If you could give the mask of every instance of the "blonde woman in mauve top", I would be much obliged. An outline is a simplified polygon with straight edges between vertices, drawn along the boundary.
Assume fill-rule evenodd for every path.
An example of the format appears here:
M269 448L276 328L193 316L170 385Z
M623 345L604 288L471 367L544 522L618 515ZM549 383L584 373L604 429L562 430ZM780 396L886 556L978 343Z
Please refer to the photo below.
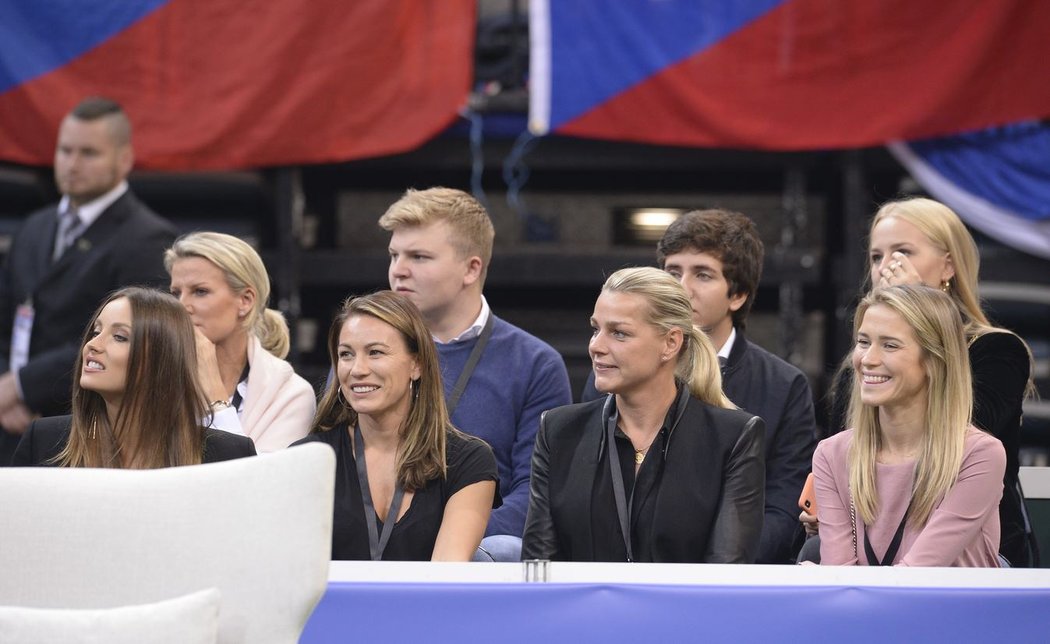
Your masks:
M968 354L961 315L949 296L926 286L902 285L876 289L858 305L854 326L856 342L852 357L855 374L848 414L848 429L818 444L813 464L821 542L821 563L827 565L891 565L997 567L1000 532L998 505L1002 495L1006 456L1001 441L971 425L972 389Z

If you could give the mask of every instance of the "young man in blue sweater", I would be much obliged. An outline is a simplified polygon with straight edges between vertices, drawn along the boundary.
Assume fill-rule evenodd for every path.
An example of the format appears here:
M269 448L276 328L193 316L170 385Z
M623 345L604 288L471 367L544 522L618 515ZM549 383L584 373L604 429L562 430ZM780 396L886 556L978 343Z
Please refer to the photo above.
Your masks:
M797 502L811 464L817 434L811 390L802 371L746 339L744 335L747 317L756 294L764 258L764 248L754 223L742 213L714 209L688 212L670 225L656 248L659 266L682 282L692 301L694 323L706 331L722 362L723 391L739 407L764 419L766 428L766 472L764 524L756 563L794 563L794 546L800 530ZM594 388L592 374L581 397L588 401L600 395Z
M420 191L410 189L379 219L379 225L392 233L389 244L390 262L388 273L390 288L410 298L422 312L436 343L451 420L458 429L483 439L492 447L497 460L503 504L492 512L481 549L497 560L518 560L528 501L531 458L541 412L572 402L567 371L562 357L548 344L493 315L481 291L491 258L495 230L482 204L464 191L438 187Z

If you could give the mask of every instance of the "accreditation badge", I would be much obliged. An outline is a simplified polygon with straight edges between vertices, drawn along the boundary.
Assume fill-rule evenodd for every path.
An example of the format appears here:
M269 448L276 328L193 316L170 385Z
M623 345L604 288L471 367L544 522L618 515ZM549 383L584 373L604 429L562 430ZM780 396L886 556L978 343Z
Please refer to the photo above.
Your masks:
M9 367L9 371L16 372L28 363L29 356L30 342L35 312L31 300L17 307L13 326Z

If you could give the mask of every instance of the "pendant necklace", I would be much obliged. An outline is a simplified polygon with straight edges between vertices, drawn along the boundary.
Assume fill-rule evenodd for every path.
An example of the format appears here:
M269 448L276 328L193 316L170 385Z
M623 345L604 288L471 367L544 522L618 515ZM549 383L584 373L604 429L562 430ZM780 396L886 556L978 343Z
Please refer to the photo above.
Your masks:
M635 454L634 458L636 465L641 465L643 462L648 451L652 446L658 436L660 432L657 432L650 441L648 445L643 448L639 449L635 448L634 450Z

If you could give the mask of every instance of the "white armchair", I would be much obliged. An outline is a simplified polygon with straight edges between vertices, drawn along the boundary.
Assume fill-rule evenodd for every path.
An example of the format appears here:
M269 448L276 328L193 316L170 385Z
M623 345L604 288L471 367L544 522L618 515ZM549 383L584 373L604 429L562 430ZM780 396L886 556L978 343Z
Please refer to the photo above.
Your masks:
M153 603L211 588L219 589L218 641L224 643L296 643L309 616L325 591L330 557L335 459L330 448L316 442L275 453L213 464L145 471L52 468L0 468L0 605L43 608L94 609Z

